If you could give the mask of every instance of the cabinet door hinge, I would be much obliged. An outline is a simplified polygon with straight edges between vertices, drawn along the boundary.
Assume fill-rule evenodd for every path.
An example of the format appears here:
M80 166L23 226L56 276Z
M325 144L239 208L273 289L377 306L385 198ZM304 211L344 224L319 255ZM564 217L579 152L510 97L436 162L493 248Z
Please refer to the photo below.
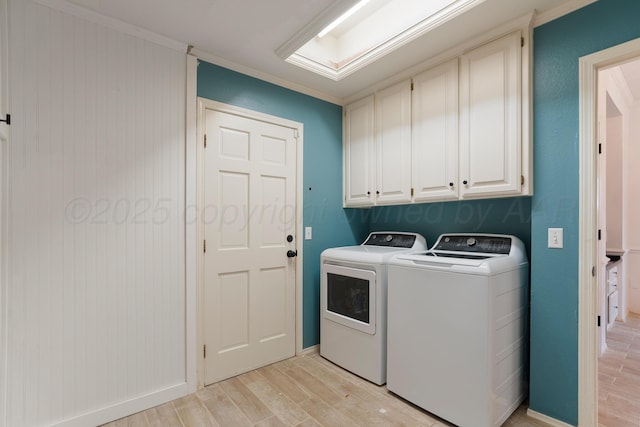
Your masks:
M411 188L411 197L415 196L414 195L414 188Z
M602 145L600 142L598 145L598 153L601 154L602 154Z
M521 47L524 47L525 42L524 37L521 37Z
M600 327L601 325L601 317L599 314L597 317L597 326Z
M203 243L203 252L206 253L206 240L204 240Z
M203 348L203 358L206 358L206 345L204 345Z
M522 174L521 176L521 186L524 186L525 184L525 178Z
M207 146L207 136L205 133L204 138L204 148L208 147Z
M414 89L414 84L415 83L411 82L411 87L410 88L412 92Z
M598 234L597 232L598 236L598 240L601 240L601 229L598 229Z
M592 277L595 277L596 275L596 270L595 266L592 266Z

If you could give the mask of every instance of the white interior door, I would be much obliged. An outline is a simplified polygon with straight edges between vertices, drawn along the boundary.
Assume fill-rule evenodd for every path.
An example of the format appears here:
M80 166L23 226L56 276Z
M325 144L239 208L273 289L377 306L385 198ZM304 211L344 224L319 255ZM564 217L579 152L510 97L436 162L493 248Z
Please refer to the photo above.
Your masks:
M287 251L296 249L296 131L292 128L249 118L236 114L207 109L204 114L207 145L204 151L204 205L202 210L206 248L204 255L204 310L206 355L204 364L206 385L219 380L295 355L295 258L287 256Z

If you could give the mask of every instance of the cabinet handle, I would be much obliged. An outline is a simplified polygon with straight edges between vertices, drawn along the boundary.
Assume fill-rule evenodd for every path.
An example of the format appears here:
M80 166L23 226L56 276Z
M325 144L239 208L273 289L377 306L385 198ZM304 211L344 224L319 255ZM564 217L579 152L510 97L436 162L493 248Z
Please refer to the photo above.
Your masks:
M453 181L452 183L451 181L449 184L450 187L453 187L454 185Z
M367 191L367 192L368 197L371 193L370 191Z
M463 184L466 185L467 185L468 181L467 180L463 180Z
M376 191L376 195L379 195L381 193L378 191Z

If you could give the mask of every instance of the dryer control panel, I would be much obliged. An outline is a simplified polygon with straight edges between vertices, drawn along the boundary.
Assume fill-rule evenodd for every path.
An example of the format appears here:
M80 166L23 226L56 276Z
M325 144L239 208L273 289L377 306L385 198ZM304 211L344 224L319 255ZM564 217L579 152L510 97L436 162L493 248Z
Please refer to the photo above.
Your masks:
M500 254L509 255L511 248L511 238L504 236L461 234L456 234L452 235L441 235L436 244L431 251L450 251L493 254Z
M405 248L413 248L417 237L415 234L396 233L371 233L363 245L384 246L388 247Z

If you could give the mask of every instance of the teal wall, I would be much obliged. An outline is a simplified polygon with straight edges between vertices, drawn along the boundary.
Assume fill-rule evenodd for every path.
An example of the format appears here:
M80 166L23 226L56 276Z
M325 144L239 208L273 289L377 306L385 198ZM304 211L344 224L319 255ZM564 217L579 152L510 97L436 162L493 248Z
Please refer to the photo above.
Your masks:
M535 29L534 34L534 163L535 195L532 202L531 237L532 280L531 285L531 354L530 405L531 409L573 425L578 425L578 236L579 160L579 58L635 38L640 37L640 0L601 0L584 8ZM564 249L547 249L547 227L564 227Z
M303 184L303 225L313 227L313 240L304 241L300 235L297 243L303 242L303 282L303 347L308 347L319 343L319 283L320 277L319 262L321 251L328 247L359 244L366 235L368 228L366 217L362 212L342 208L342 107L204 62L198 64L197 95L201 97L303 123L304 129Z

